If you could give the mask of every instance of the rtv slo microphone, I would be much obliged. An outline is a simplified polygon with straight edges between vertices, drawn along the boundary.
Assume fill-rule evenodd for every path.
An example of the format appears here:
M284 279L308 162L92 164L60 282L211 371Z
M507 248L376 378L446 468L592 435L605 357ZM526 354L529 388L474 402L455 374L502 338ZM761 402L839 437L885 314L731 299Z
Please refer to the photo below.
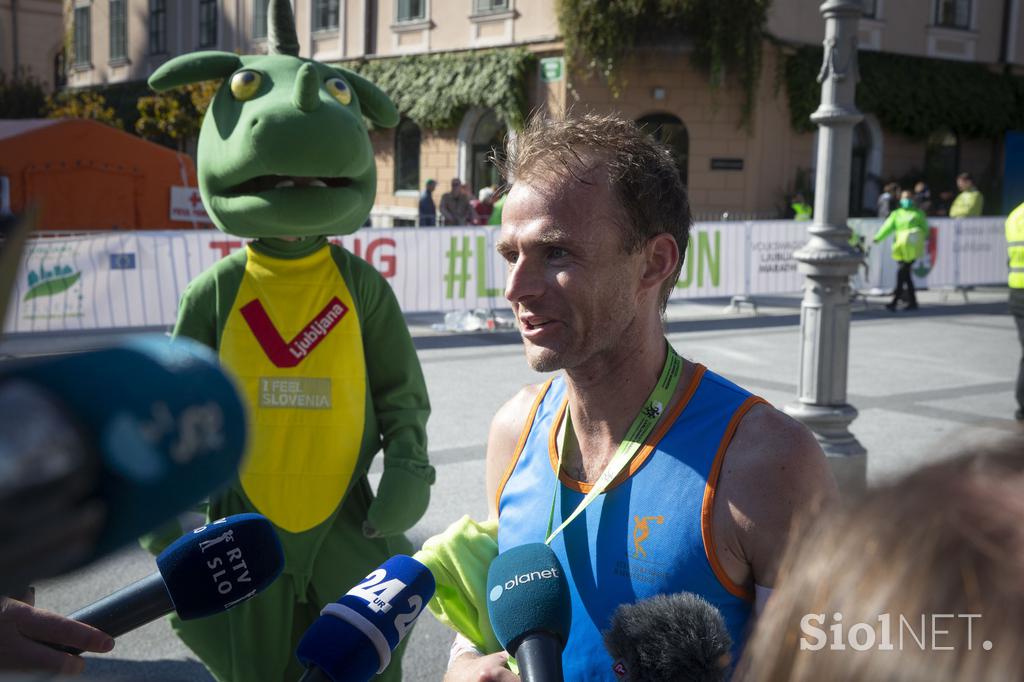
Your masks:
M227 517L196 529L178 539L157 557L157 572L67 617L92 626L115 638L172 612L184 620L206 617L229 609L268 587L284 569L284 554L273 524L262 515L249 513Z
M561 656L568 638L571 621L571 599L568 585L562 566L553 551L544 543L533 543L508 549L497 556L490 566L487 583L488 597L488 611L494 632L498 640L508 653L516 659L524 682L559 682L563 679Z
M187 339L170 343L161 336L141 336L114 347L84 353L0 363L0 401L6 417L0 439L0 542L5 558L18 556L17 571L3 572L2 587L13 590L31 580L69 570L138 538L181 512L227 482L238 468L246 445L246 413L233 382L220 368L211 350ZM62 528L96 507L101 510L91 527L72 534L80 548L78 555L55 563L54 558L61 550Z
M731 638L720 611L702 598L690 592L670 595L658 595L635 603L619 605L603 635L606 649L614 660L613 669L618 679L628 682L675 682L680 679L689 682L720 682L727 679L730 667Z
M307 669L299 682L363 682L382 672L390 663L391 653L399 644L434 594L435 580L429 570L417 560L404 555L396 555L388 560L337 601L324 607L320 616L305 633L296 651L296 656Z

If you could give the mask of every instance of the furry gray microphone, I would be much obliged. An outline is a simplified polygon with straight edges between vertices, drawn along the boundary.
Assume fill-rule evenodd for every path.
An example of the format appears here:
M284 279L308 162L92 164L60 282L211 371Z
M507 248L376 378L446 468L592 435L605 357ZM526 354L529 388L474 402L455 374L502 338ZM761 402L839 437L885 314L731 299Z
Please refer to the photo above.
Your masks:
M730 664L731 638L719 609L693 593L679 593L670 595L660 595L632 604L625 604L618 607L603 635L605 646L614 661L613 669L618 678L626 681L665 682L720 682L726 679Z

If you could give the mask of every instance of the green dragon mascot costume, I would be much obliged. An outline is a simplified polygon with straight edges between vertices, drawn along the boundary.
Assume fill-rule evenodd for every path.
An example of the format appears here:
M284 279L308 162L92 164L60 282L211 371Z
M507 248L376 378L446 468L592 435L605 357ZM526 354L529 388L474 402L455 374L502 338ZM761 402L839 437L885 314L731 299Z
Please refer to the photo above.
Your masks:
M198 181L205 205L220 231L254 240L191 281L181 300L175 335L189 336L214 348L245 394L252 417L251 450L234 484L210 502L210 518L255 510L275 523L286 552L286 572L264 593L219 616L171 625L221 682L279 682L298 679L303 673L292 652L324 604L334 601L394 553L412 553L404 534L425 513L435 472L427 461L425 424L430 405L412 340L390 287L374 268L326 239L325 235L352 233L365 222L375 198L376 175L372 146L362 117L381 127L396 126L399 116L392 102L375 86L354 73L300 57L289 0L270 0L268 55L198 52L171 59L150 76L150 86L158 91L205 80L224 78L203 122L198 145ZM383 448L383 476L375 497L366 477L372 459ZM401 680L400 649L381 678ZM156 550L170 532L147 543Z

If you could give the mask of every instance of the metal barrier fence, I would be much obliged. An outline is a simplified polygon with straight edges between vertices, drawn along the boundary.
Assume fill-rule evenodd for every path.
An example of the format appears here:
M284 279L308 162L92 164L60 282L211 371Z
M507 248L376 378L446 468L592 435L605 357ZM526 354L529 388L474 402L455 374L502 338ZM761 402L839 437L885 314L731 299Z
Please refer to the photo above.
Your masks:
M245 244L239 239L211 229L168 232L103 232L35 236L25 250L4 329L9 336L101 333L108 330L167 329L174 325L179 297L188 283L217 260ZM485 227L365 229L335 240L374 266L392 286L405 312L508 307L503 295L507 266L494 250L497 230ZM808 222L789 221L702 222L695 224L674 299L800 292L804 281L791 254L806 242ZM1006 282L1006 265L1003 218L933 219L927 252L913 270L921 287L949 287ZM896 271L884 243L868 250L866 266L854 284L860 288L890 289ZM854 230L870 240L881 220L850 220Z

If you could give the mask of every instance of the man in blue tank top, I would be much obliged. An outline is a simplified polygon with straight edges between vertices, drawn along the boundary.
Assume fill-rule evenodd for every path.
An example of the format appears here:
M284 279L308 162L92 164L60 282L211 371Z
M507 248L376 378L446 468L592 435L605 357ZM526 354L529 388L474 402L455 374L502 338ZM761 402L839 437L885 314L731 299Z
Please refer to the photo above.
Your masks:
M562 659L566 680L615 680L614 663L604 649L601 635L616 607L662 593L693 592L719 608L739 652L756 604L769 593L794 514L815 500L828 503L837 493L822 453L809 431L762 400L697 364L681 359L665 341L662 314L682 265L690 227L689 203L671 154L627 121L608 116L588 115L568 121L532 121L509 149L503 172L513 182L504 209L498 249L509 265L506 293L520 326L528 364L538 372L562 371L544 384L525 388L501 408L491 424L487 453L487 488L492 518L498 518L498 551L548 538L566 573L572 598L572 624ZM461 636L456 639L446 680L516 680L502 654L480 655Z

